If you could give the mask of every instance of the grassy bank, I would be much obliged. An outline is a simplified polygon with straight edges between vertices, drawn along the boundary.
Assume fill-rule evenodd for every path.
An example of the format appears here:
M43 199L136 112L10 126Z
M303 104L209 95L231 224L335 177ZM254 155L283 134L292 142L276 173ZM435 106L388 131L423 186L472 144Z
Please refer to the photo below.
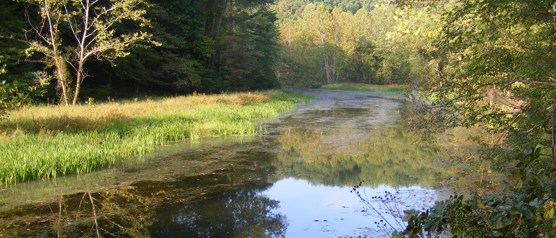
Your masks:
M11 114L9 120L0 122L0 183L7 184L36 179L50 178L62 175L85 173L112 166L118 161L151 152L158 145L184 140L195 140L201 137L254 134L260 130L256 124L259 120L276 116L280 113L293 108L296 103L308 99L301 96L277 91L260 93L244 93L208 96L202 95L170 98L153 101L109 103L71 106L39 106L26 108Z
M406 91L407 87L403 85L376 85L366 84L346 83L342 83L338 84L331 84L320 86L324 89L339 90L351 91L372 92L398 92L402 93Z

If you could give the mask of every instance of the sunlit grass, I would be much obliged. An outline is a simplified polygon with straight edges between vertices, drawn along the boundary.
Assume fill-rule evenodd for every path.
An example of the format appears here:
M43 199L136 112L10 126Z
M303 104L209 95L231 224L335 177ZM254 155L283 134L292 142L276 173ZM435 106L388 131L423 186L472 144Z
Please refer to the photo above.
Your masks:
M350 91L373 92L405 92L407 89L407 87L403 85L377 85L365 84L345 83L341 83L339 84L329 84L321 86L321 88L325 89L338 90Z
M304 96L275 91L260 93L241 93L209 96L201 95L135 102L115 102L92 105L60 106L35 106L26 108L11 114L9 120L0 122L0 182L6 184L37 179L50 178L62 175L86 173L113 166L117 161L152 152L156 146L183 140L194 140L205 137L232 135L247 135L257 133L260 129L256 123L263 119L273 117L294 107L297 103L308 99Z

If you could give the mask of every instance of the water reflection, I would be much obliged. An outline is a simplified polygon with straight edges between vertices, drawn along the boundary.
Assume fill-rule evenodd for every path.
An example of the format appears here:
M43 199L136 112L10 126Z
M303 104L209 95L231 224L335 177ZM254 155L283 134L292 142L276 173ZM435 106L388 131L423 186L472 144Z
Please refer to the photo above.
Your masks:
M94 235L92 227L100 227L106 237L112 234L135 237L320 237L357 236L381 237L385 235L375 223L382 218L368 209L349 189L364 179L369 198L385 192L396 193L399 202L386 204L378 200L372 202L395 220L404 209L429 207L439 194L432 187L434 183L433 153L422 149L416 142L417 138L397 124L402 102L376 97L367 93L347 93L318 91L314 103L305 105L267 126L267 135L244 140L218 143L179 144L138 164L123 165L118 168L88 175L62 178L56 183L40 181L13 186L0 192L5 198L0 199L0 227L0 236L54 236L64 234L70 237ZM83 198L88 192L96 201L88 204ZM16 201L19 197L28 197L30 201ZM100 218L96 226L93 216Z
M340 186L352 186L365 179L367 185L374 186L385 184L395 187L418 185L430 186L434 184L434 153L423 149L417 142L420 138L406 130L393 119L398 118L400 109L403 105L399 102L390 100L374 98L366 98L350 104L352 108L348 108L344 105L348 100L342 100L338 109L338 103L306 110L282 121L279 127L277 142L281 148L277 153L277 159L274 163L276 167L280 169L280 177L294 177L310 181L314 184L320 184Z
M365 180L370 187L382 184L388 184L394 187L417 185L431 186L434 182L433 153L422 149L418 144L414 143L417 138L413 137L408 133L404 133L401 128L385 128L369 131L366 136L359 138L338 138L338 133L316 129L291 130L282 132L279 138L279 142L283 149L278 152L275 166L281 169L282 177L294 177L308 180L315 184L340 185L346 186L355 185L360 181ZM337 141L336 144L331 144L327 141Z
M254 150L240 150L229 160L234 162L224 168L219 169L209 174L196 176L184 176L171 183L165 182L159 184L147 186L138 184L134 184L141 188L150 187L147 191L170 191L165 200L169 203L158 205L156 213L157 220L150 229L150 236L155 237L184 237L185 233L187 237L283 237L287 224L283 215L275 211L279 206L279 201L261 194L271 186L269 177L276 169L270 164L275 158L275 154Z
M287 226L283 215L274 211L279 205L279 201L271 199L261 194L261 189L241 189L239 190L221 192L209 195L204 199L186 204L179 205L173 204L159 208L157 214L159 221L150 228L150 233L152 237L184 237L185 233L189 237L283 237Z
M362 236L375 237L390 237L391 231L384 224L383 217L393 224L398 231L403 227L402 221L403 210L412 209L421 209L425 207L430 207L435 200L437 195L435 191L417 186L401 188L395 188L385 185L381 185L374 188L367 187L362 190L367 195L371 205L381 212L382 217L369 207L364 205L357 196L349 192L349 187L315 185L303 180L289 178L278 181L268 190L263 194L280 201L280 206L275 211L286 215L289 225L284 237L358 237ZM396 195L390 200L381 199L372 197L382 196L387 192Z

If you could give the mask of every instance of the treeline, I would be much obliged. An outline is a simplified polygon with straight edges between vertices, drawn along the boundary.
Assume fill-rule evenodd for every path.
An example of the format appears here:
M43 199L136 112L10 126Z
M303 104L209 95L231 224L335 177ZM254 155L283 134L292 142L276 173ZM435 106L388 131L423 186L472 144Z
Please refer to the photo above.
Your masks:
M117 19L105 35L117 36L124 33L145 32L145 40L122 46L124 50L113 57L105 57L118 49L97 55L84 63L83 82L79 96L81 101L89 97L104 99L108 97L136 96L149 94L185 94L195 92L216 92L264 89L277 86L277 81L273 69L277 54L277 32L274 25L275 16L269 9L270 0L244 1L218 0L150 0L146 1L126 1L130 4L145 6L129 15L127 19ZM67 70L70 78L76 78L77 64L70 64L75 50L69 46L80 42L75 33L81 33L75 26L80 27L72 17L81 14L72 1L61 7L59 1L53 1L45 5L39 1L28 0L24 1L1 1L0 6L0 16L3 20L0 24L0 81L2 85L2 99L4 107L13 106L23 99L31 98L56 102L60 99L60 79L56 80L56 72ZM59 33L58 55L70 63L58 68L53 62L56 58L50 56L39 47L33 51L29 49L44 36L49 36L44 9L52 11L51 18ZM96 12L124 3L116 1L90 1ZM65 11L72 11L77 12L69 18ZM138 25L137 16L147 20ZM73 88L76 83L69 81L67 87ZM43 42L34 46L49 45ZM61 9L56 16L56 6Z
M84 10L80 8L80 1L54 1L23 0L0 2L0 17L5 20L0 23L0 72L2 111L32 100L66 104L92 98L101 99L158 94L186 94L194 92L216 93L220 92L267 89L281 85L294 86L316 86L328 83L355 82L379 84L402 83L415 83L430 77L431 67L421 53L430 46L430 40L439 29L433 11L426 4L416 3L409 6L397 1L381 0L354 1L350 0L297 0L293 1L279 0L234 1L230 0L168 0L86 1L96 14L115 6L124 9L121 5L128 4L129 10L120 10L125 19L120 19L109 11L99 16L89 16L89 22L116 22L99 27L90 23L85 31ZM52 40L49 29L56 33ZM90 54L77 54L88 49ZM100 21L94 21L93 17L100 17ZM44 15L47 9L51 15Z
M410 6L392 1L315 1L303 0L293 1L279 0L274 7L279 18L277 25L280 31L281 58L277 68L278 77L283 83L310 86L340 82L355 82L379 84L406 83L416 82L427 77L430 70L427 66L428 61L419 53L430 45L431 39L438 30L438 25L435 21L437 15L429 13L432 7L417 3Z

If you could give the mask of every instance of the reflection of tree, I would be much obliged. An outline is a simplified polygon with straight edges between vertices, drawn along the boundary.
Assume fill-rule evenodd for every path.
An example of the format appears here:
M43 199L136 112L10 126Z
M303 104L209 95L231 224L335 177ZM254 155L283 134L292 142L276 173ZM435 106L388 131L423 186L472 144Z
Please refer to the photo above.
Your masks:
M262 152L247 146L247 148L239 152L233 157L219 159L221 167L208 174L180 177L173 181L166 181L140 186L152 192L148 187L161 191L165 191L164 200L173 202L169 204L159 203L156 216L159 220L149 228L151 237L282 237L287 227L284 216L274 212L278 207L278 202L260 194L270 186L268 176L272 175L275 169L270 163L275 160L275 154L268 152Z
M419 184L431 186L434 180L433 153L424 150L414 142L418 139L413 135L398 127L369 130L362 135L362 130L349 129L328 131L327 130L310 128L283 131L280 135L278 140L283 149L278 153L276 163L278 168L284 168L282 174L287 177L296 177L323 184L345 186L356 184L363 179L368 185L388 184L395 187ZM352 136L355 132L358 136Z
M272 213L278 206L278 201L272 200L260 194L260 189L241 189L237 190L221 191L210 195L203 199L181 206L176 209L176 206L167 206L160 209L159 214L159 222L154 224L151 229L151 235L154 237L181 237L185 234L189 237L283 237L287 226L284 215Z
M260 194L270 186L267 176L272 175L275 169L271 165L271 161L275 160L275 154L267 152L260 152L249 147L230 157L221 158L209 164L214 170L201 174L189 174L164 180L145 180L132 183L130 187L125 186L96 193L78 193L65 196L55 203L14 209L5 213L0 213L0 236L9 237L38 237L46 236L55 237L59 234L65 237L96 237L97 229L102 237L198 237L283 237L287 226L284 215L276 213L278 202Z
M132 190L112 190L99 193L87 192L61 196L57 202L50 204L22 206L6 212L0 216L0 228L0 236L9 237L132 237L148 237L148 228L154 221L154 213L151 205L153 201L149 198L134 194Z

